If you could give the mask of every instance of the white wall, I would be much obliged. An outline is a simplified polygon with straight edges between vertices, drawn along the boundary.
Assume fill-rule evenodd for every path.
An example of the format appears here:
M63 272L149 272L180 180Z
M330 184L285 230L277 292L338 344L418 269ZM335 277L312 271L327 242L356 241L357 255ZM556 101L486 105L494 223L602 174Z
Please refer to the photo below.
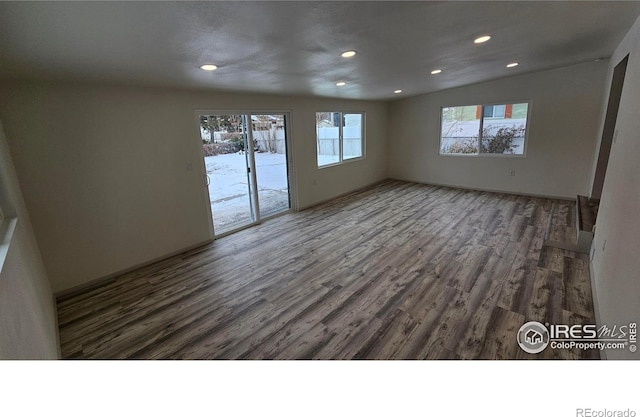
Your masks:
M0 167L4 181L2 185L6 186L7 197L11 202L18 220L0 276L0 359L49 359L59 357L56 314L53 296L33 232L4 134L0 123Z
M568 198L587 193L591 166L596 141L608 61L604 60L551 70L516 76L396 101L390 104L388 152L388 168L390 177L421 182L489 190ZM439 156L440 107L512 102L532 100L526 157L497 157ZM508 176L515 169L516 176Z
M640 321L640 264L637 259L640 246L640 142L640 40L640 18L616 50L610 61L608 76L609 85L612 78L614 66L630 53L616 126L617 138L612 147L597 219L594 243L595 251L593 261L594 282L600 319L599 325L618 326ZM640 353L632 353L627 350L612 350L607 352L607 358L620 359L640 358ZM605 107L608 97L604 97Z
M194 110L290 110L292 114L294 173L298 191L298 207L303 208L386 178L386 137L387 103L281 96L206 92L199 91L105 86L75 83L22 82L0 82L0 111L18 175L45 265L55 292L69 289L209 240L199 134ZM365 111L367 124L366 158L339 166L318 170L316 160L315 111Z

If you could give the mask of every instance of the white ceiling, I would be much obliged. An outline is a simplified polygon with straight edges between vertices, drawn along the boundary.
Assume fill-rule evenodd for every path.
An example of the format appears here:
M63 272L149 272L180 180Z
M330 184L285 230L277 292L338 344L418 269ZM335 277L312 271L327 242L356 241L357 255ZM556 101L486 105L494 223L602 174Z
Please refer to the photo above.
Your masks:
M564 66L610 56L640 13L640 2L591 1L587 2L426 2L379 1L375 2L232 2L0 2L0 78L86 79L104 82L371 99L385 99L418 94L521 73ZM494 37L484 45L473 45L473 38L489 33ZM220 69L208 74L197 67L205 63L216 63ZM359 55L350 59L340 58L340 52L356 49ZM507 69L505 65L513 60L521 63L517 68ZM430 70L442 68L442 74L431 76ZM337 81L347 81L346 87L336 87ZM393 95L394 89L403 89L403 94Z

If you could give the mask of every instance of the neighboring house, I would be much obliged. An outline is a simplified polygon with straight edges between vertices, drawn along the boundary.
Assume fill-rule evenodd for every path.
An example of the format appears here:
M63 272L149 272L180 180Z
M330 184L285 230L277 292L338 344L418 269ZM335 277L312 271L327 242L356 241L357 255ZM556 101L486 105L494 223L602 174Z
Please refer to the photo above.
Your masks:
M527 103L518 103L514 104L490 105L484 105L484 119L524 119L527 115ZM482 105L475 105L473 106L450 107L450 111L443 113L443 122L464 121L474 121L478 120L483 116Z
M518 135L513 142L513 149L518 149L507 153L524 154L524 134L527 121L528 103L512 103L508 104L481 105L450 107L442 107L441 140L441 153L476 153L478 146L477 140L481 130L484 138L491 138L500 128L515 129L521 129L522 134ZM465 148L469 152L460 152Z

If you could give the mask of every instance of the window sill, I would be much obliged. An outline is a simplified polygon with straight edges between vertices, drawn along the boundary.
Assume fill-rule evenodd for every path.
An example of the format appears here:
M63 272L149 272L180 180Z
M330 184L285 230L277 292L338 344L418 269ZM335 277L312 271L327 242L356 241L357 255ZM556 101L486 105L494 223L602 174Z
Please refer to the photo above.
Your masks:
M345 159L345 160L333 163L317 166L318 169L322 169L332 167L338 166L350 163L352 162L364 160L366 158L363 156L361 157L353 158Z
M483 154L462 154L464 153L457 154L453 153L447 154L440 153L439 156L450 157L478 157L501 158L525 158L527 154L491 154L487 153Z

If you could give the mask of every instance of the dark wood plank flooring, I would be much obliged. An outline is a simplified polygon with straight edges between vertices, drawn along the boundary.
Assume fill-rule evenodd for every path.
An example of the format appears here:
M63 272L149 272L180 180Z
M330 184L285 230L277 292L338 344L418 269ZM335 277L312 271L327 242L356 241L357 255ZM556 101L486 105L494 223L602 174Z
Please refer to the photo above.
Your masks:
M378 185L298 213L288 214L183 254L118 277L88 291L57 299L62 353L64 358L279 359L447 359L598 358L597 351L564 351L549 349L535 356L522 352L515 341L517 329L528 320L566 324L594 322L587 255L544 246L545 237L559 240L575 236L574 202L464 190L387 180Z

